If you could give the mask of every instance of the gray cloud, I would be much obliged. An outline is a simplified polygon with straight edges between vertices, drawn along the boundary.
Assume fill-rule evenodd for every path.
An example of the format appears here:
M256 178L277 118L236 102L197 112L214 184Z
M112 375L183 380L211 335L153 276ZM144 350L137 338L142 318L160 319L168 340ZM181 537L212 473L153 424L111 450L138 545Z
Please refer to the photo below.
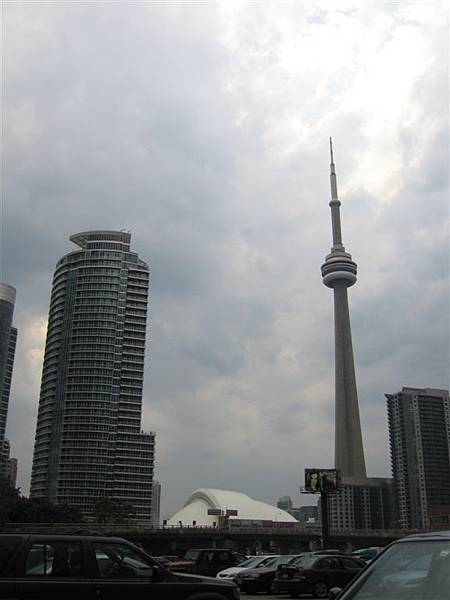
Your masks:
M406 385L448 387L449 342L448 287L448 132L445 15L439 6L416 8L348 3L348 9L293 3L243 6L194 4L6 3L5 80L6 152L4 198L3 279L18 288L15 322L20 332L8 428L14 451L20 458L20 485L28 487L48 303L54 263L70 249L69 235L86 229L127 227L132 231L132 246L151 266L151 310L144 406L144 426L157 432L157 475L163 484L163 513L175 512L194 488L204 486L237 489L269 502L288 492L298 503L311 501L297 496L302 469L311 465L329 466L333 461L333 344L332 293L321 284L320 266L331 244L327 136L334 135L345 243L359 265L359 281L349 293L368 469L374 475L389 475L388 449L378 442L386 437L384 394ZM404 61L413 39L424 60Z

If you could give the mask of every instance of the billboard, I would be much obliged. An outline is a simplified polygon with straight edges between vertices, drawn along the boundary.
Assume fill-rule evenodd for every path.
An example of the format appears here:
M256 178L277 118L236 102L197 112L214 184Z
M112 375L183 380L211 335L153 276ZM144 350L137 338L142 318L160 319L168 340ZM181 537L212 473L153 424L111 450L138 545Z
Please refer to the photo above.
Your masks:
M335 469L318 469L314 468L312 469L305 469L305 491L310 493L333 492L339 488L339 472Z

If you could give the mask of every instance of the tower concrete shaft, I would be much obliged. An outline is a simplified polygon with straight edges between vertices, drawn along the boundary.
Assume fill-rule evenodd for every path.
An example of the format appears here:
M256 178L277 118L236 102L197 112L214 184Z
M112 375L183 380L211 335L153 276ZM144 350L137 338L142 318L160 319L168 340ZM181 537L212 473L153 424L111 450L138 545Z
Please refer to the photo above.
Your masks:
M346 252L342 242L340 215L340 202L338 198L335 168L330 138L331 163L330 167L331 199L330 203L332 222L333 244L330 254L326 256L325 263L321 266L323 283L334 290L335 353L335 467L341 471L341 477L349 477L366 478L366 470L359 411L352 342L347 288L353 285L356 281L357 266L350 254Z

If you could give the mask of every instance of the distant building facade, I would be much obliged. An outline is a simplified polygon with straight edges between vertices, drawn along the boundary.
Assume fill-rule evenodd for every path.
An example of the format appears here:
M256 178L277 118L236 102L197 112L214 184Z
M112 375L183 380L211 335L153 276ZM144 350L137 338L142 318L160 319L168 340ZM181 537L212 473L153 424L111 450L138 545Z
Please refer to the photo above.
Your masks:
M17 473L18 463L17 458L11 457L8 460L6 470L6 477L8 480L11 486L15 488L17 484Z
M333 529L346 530L380 530L389 529L394 526L393 505L393 483L391 478L353 478L348 477L342 479L340 491L329 496L329 513L330 525Z
M302 506L298 508L298 517L294 513L293 515L299 522L302 527L314 526L318 526L319 520L318 507L313 505L309 506Z
M278 499L276 507L288 513L297 520L302 527L311 526L317 526L318 522L318 511L317 506L306 506L294 507L292 499L290 496L282 496Z
M449 391L440 389L403 387L401 391L393 394L386 394L390 441L392 472L394 480L396 499L396 516L399 527L406 529L427 529L436 524L441 519L443 524L450 513L450 414Z
M0 477L7 477L9 471L10 445L8 441L5 437L10 395L15 353L17 338L17 329L12 326L13 315L16 295L16 290L11 286L4 283L0 283Z
M55 503L66 503L78 508L88 519L92 518L95 504L106 496L134 506L137 522L151 525L151 512L155 434L141 432L141 419L149 276L149 267L130 248L130 233L118 231L89 231L73 235L70 239L80 248L60 258L56 266L52 289L34 449L30 496L34 498L46 498Z
M291 497L289 496L282 496L278 499L277 503L277 507L283 510L288 511L292 509L293 507L293 502Z
M157 529L160 525L160 516L161 494L161 485L159 481L155 480L154 479L152 487L152 527Z

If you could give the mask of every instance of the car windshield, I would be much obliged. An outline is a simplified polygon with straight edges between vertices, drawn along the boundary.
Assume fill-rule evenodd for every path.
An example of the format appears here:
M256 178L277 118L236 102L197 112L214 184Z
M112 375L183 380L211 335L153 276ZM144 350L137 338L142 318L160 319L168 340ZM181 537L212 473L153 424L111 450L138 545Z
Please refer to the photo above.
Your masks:
M363 575L343 597L348 600L450 600L450 541L413 541L403 542L392 546L373 563L369 565Z
M263 557L259 556L260 557L254 557L250 558L239 564L239 568L248 568L260 566L266 563L268 559L267 557Z
M189 561L195 561L198 559L200 552L200 550L189 550L185 553L184 560Z
M287 564L293 560L293 556L287 555L273 558L271 561L268 562L263 566L268 567L277 567L281 565Z

